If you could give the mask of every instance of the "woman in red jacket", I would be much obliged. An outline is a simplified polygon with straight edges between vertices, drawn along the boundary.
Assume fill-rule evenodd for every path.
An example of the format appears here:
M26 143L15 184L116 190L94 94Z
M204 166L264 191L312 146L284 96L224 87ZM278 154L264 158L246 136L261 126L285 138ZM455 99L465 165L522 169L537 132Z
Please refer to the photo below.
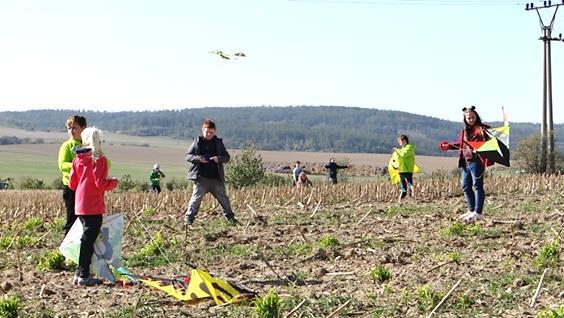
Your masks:
M94 127L87 127L82 131L81 136L83 147L76 150L77 154L73 162L69 183L69 187L76 192L75 203L75 213L82 224L84 229L81 241L79 260L75 276L73 280L73 284L77 285L90 286L102 284L102 280L94 278L90 275L90 266L92 257L94 250L94 243L100 231L103 215L105 213L104 192L114 189L118 184L118 180L114 178L108 179L108 162L101 149L100 131Z
M468 211L460 216L463 221L470 222L478 221L483 219L483 210L485 195L483 184L485 167L490 166L491 162L477 154L471 142L480 142L487 141L489 138L485 130L491 127L483 123L474 106L468 108L463 108L464 118L463 116L464 126L461 132L459 141L455 143L441 142L440 147L443 151L452 150L459 150L459 167L461 170L461 183L463 192L467 202Z

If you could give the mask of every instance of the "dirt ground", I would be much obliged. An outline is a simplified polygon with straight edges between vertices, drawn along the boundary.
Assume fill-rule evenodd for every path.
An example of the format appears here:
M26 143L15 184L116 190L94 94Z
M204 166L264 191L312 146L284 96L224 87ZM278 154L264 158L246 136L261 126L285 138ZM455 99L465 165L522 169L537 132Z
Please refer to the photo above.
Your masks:
M540 295L532 309L530 303L544 270L533 265L541 248L560 234L564 226L564 208L561 190L555 193L489 195L486 200L485 219L474 225L459 224L456 217L465 210L463 197L456 195L433 200L417 197L401 202L365 202L355 199L339 202L317 201L306 193L298 194L285 205L264 204L252 199L238 205L237 216L242 225L229 227L221 218L213 201L206 201L194 225L186 233L181 223L182 212L161 214L157 202L145 201L143 213L133 209L127 211L127 202L121 202L129 221L124 238L123 252L126 266L136 252L160 231L165 239L163 249L169 261L163 265L127 267L133 273L172 278L187 275L194 264L262 295L271 290L280 295L285 315L301 302L306 301L291 317L327 317L341 305L346 304L338 314L342 317L426 317L438 301L459 281L457 288L437 312L439 317L534 317L539 310L564 303L564 275L561 257L546 273ZM20 316L37 317L252 317L253 309L249 304L215 307L212 301L190 306L160 292L141 285L127 288L106 284L95 287L75 287L71 285L73 269L41 271L34 269L34 257L44 251L57 248L63 236L48 225L58 217L52 211L47 214L37 212L37 216L45 219L46 225L37 229L37 235L45 237L31 248L2 250L0 265L0 293L22 296L24 307ZM384 266L392 274L389 280L380 283L369 274L377 266ZM3 210L2 231L5 235L19 212ZM44 196L51 200L58 200L57 193L50 192Z

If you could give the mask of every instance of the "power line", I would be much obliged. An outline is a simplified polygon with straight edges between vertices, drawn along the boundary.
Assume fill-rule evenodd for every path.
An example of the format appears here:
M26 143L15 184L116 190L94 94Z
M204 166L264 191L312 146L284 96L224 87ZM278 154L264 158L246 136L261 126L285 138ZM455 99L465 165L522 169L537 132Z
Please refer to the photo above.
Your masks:
M522 2L495 0L477 0L473 1L467 0L456 1L442 0L397 0L393 1L389 0L384 0L380 1L376 0L368 0L364 1L360 0L287 0L290 2L324 3L342 4L359 5L383 5L390 6L388 5L402 6L409 5L432 6L493 6L508 5L514 6L527 4L527 2Z

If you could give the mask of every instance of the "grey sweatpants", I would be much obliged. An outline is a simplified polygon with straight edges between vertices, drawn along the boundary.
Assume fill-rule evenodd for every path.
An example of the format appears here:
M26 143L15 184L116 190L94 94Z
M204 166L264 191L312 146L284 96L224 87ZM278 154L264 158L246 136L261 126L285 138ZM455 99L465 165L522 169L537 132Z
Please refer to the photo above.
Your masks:
M188 210L185 217L187 219L194 219L198 213L202 199L209 192L217 199L223 210L224 217L231 220L234 216L226 190L224 183L218 179L212 179L203 177L199 177L194 183L192 195L188 205Z

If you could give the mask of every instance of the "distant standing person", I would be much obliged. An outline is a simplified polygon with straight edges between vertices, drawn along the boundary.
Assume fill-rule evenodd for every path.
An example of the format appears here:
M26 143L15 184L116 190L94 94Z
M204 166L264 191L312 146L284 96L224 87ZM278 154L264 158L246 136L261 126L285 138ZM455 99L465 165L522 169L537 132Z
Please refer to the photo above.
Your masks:
M296 160L294 168L292 172L293 176L293 180L294 186L296 186L298 181L298 180L300 174L303 170L301 166L301 162Z
M331 184L337 184L337 173L338 169L341 169L350 168L350 165L343 166L339 165L336 163L334 158L330 158L330 162L328 163L324 166L328 171L328 176L330 180Z
M408 136L404 135L400 135L397 140L398 145L399 144L400 148L392 148L398 157L398 170L400 178L400 199L405 198L409 193L411 196L411 192L413 184L413 175L415 164L415 145L410 144L409 141Z
M153 193L154 192L160 193L161 191L160 182L160 178L165 178L165 174L160 170L160 165L157 163L155 163L149 177L151 189Z
M489 138L486 133L486 129L490 128L490 126L483 124L480 117L476 111L474 106L467 108L463 107L463 119L464 127L461 132L460 138L457 142L451 143L444 141L440 143L440 149L444 151L451 150L459 150L459 161L458 165L461 171L461 186L466 199L468 211L460 216L463 221L470 222L478 221L483 219L483 209L485 198L485 194L483 186L485 167L493 164L486 159L482 159L471 145L471 142L487 141Z
M186 160L192 164L188 172L188 179L193 180L194 184L191 198L188 204L188 210L185 216L185 224L191 226L198 212L202 200L205 194L209 192L217 199L223 210L223 216L232 224L238 223L232 210L229 199L226 193L223 163L230 161L230 156L224 145L222 140L216 136L216 125L212 120L206 119L203 123L201 132L203 133L194 139L185 156Z
M77 154L73 162L72 170L70 174L69 187L76 192L76 208L75 212L83 227L79 255L79 259L75 275L73 281L73 285L91 286L103 283L100 279L95 278L90 275L90 269L91 261L94 250L94 244L98 236L100 231L105 210L104 193L117 187L119 181L114 178L108 178L109 170L109 163L102 151L101 144L100 131L94 127L88 127L83 130L81 134L83 148L76 150Z
M64 226L65 237L68 232L77 218L75 214L75 191L69 188L69 178L72 167L72 162L75 157L74 149L82 146L81 135L82 131L86 128L87 124L86 120L83 116L73 115L68 118L66 122L66 126L69 139L63 143L60 147L58 155L58 167L62 174L63 196L66 212L66 222Z

